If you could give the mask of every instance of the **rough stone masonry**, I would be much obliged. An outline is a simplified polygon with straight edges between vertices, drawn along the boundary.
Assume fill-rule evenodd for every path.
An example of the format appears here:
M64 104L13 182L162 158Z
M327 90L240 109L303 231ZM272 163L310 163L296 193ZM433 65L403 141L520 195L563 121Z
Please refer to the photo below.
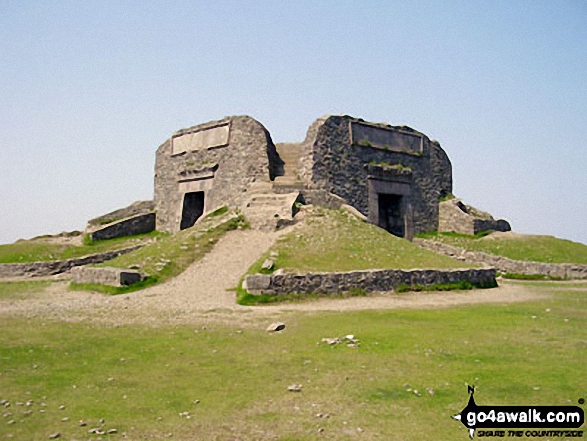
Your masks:
M411 238L413 234L437 230L439 225L439 201L452 195L452 168L449 158L438 142L409 127L372 123L348 116L324 116L310 126L304 141L300 143L274 144L269 133L262 124L248 116L232 116L177 131L157 149L155 171L155 196L156 228L161 231L176 232L192 225L202 216L222 206L246 207L255 192L258 200L259 187L267 194L299 193L299 200L317 204L340 201L356 208L372 222L401 237ZM462 212L454 231L462 228L463 222L474 223L474 215ZM444 229L450 230L450 216L445 216ZM491 224L497 229L510 225L504 222Z

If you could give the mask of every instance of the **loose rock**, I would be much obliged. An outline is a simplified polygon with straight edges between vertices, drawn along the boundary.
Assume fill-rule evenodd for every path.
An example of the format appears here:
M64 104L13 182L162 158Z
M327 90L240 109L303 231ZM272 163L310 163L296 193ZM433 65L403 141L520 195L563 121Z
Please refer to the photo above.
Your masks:
M275 332L282 331L284 328L285 330L285 324L280 322L276 322L269 325L266 330L268 332Z
M288 391L293 392L301 392L302 388L302 385L300 384L293 384L289 386L288 387Z

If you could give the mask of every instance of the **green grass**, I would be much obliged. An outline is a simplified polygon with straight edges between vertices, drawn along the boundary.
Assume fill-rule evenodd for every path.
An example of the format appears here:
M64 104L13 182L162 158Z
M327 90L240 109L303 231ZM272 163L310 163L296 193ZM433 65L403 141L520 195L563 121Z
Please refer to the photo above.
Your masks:
M242 286L242 281L236 289L236 300L239 305L250 306L273 304L279 303L281 304L306 302L311 301L328 298L329 299L339 299L355 297L365 297L368 295L364 290L358 289L351 289L350 291L333 294L305 293L294 293L275 295L253 295L248 293Z
M526 303L481 305L431 310L402 310L323 313L286 313L278 319L286 323L285 331L273 335L263 331L273 318L260 319L254 328L240 328L238 312L230 322L206 323L206 331L200 325L152 328L125 325L115 328L83 323L66 323L37 318L3 318L0 322L0 399L10 400L9 417L0 419L0 433L21 440L46 440L50 434L60 432L62 439L97 439L87 431L104 418L104 429L117 428L120 434L106 437L119 440L125 432L129 439L170 439L312 440L317 439L431 441L468 439L465 427L450 418L467 404L466 384L477 385L477 405L574 405L585 396L584 372L587 355L587 293L564 289L568 284L551 282L532 289L552 295L543 300ZM362 342L358 348L320 343L322 337L340 337L352 333ZM288 385L296 383L304 386L300 393L287 392ZM15 404L34 400L30 407ZM89 422L87 427L79 427L80 419ZM318 414L329 414L329 418L318 418ZM191 418L179 415L188 411Z
M244 218L240 217L227 217L225 221L220 220L215 226L209 222L221 215L215 215L208 218L194 227L179 232L173 235L167 235L159 237L151 243L139 249L94 266L103 267L131 268L136 267L148 277L144 281L123 287L115 287L93 284L71 284L71 290L83 290L96 291L111 295L130 292L142 289L155 284L164 282L176 276L182 272L191 264L206 255L226 232L245 226Z
M515 260L543 262L550 263L564 263L587 264L587 245L549 236L539 235L520 235L510 238L500 238L490 235L482 239L478 237L464 235L453 233L428 233L420 236L421 237L440 241L447 244L474 251L479 251L502 256Z
M306 214L306 223L299 229L280 238L272 250L280 253L274 260L274 269L296 270L301 272L322 271L343 271L396 268L401 269L424 268L459 268L472 266L424 249L408 241L394 236L380 228L365 222L344 211L315 208ZM260 267L267 254L256 265Z
M20 281L18 282L0 282L0 300L19 300L25 298L30 298L32 294L36 294L45 290L52 282L50 281Z
M62 244L51 243L42 239L22 240L12 244L0 245L0 263L22 263L39 261L60 260L72 258L124 248L145 242L156 237L164 234L155 231L150 233L113 239L89 242L84 240L84 244L77 246Z
M485 283L473 283L466 280L461 280L463 281L448 283L441 283L426 285L415 284L413 285L401 284L394 290L399 293L413 291L417 292L426 291L442 291L465 290L479 289L494 288L498 286L496 281Z
M554 276L550 276L546 274L530 274L509 273L505 273L500 276L507 279L520 280L562 280L562 278Z
M85 284L75 283L71 282L69 286L71 291L81 291L98 292L109 295L116 295L128 293L144 289L160 282L159 276L147 276L142 280L133 284L119 287L97 284L93 284L89 283Z

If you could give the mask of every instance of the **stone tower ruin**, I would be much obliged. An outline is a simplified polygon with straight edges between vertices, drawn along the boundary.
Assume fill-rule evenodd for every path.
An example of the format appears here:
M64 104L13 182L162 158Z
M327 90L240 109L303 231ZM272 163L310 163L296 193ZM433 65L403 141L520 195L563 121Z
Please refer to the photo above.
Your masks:
M333 207L351 205L371 222L398 236L410 239L415 234L431 231L456 231L474 235L479 229L509 230L509 224L455 200L440 202L452 198L452 167L449 158L438 142L409 127L372 123L345 115L321 117L312 124L303 142L274 144L268 131L261 123L248 116L233 116L176 131L156 151L154 201L144 203L150 213L136 214L136 203L129 218L104 227L113 231L126 231L135 225L172 233L191 227L203 216L221 207L240 208L253 226L274 228L292 221L298 203L309 203ZM125 208L112 213L124 214Z

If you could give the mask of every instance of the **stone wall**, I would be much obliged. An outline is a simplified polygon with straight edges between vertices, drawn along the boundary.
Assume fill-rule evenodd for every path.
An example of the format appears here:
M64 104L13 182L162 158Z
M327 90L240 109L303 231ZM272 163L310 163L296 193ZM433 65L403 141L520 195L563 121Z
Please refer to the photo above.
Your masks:
M147 213L145 214L141 214L118 221L100 227L86 232L92 240L102 240L148 233L156 229L156 217L155 213Z
M334 194L342 198L371 219L377 218L376 209L370 197L374 190L369 185L389 186L388 190L380 188L376 191L394 193L401 190L400 194L405 195L406 211L410 215L411 228L414 233L436 230L438 225L438 200L452 191L452 173L450 161L438 143L430 140L424 135L408 127L396 127L380 124L372 124L346 116L328 116L317 120L310 128L305 140L302 144L302 154L300 158L300 177L309 189L320 189ZM369 164L395 165L411 171L410 179L398 181L395 176L374 176ZM352 129L356 125L361 129Z
M509 273L529 275L543 275L551 277L566 279L587 279L587 265L569 264L570 263L558 264L523 261L519 261L496 255L477 251L471 251L432 240L428 240L416 239L415 242L422 247L430 250L468 263L489 265L504 273Z
M332 273L284 274L276 274L266 275L258 274L246 276L243 286L250 294L257 295L265 294L274 295L294 293L312 293L333 294L358 289L368 292L384 292L394 290L400 285L427 285L453 283L465 281L486 286L491 286L495 284L495 270L491 268L478 269L424 270L419 269L407 270L372 270Z
M120 255L128 253L142 247L142 245L138 245L132 247L101 253L94 254L86 256L64 260L23 263L6 263L0 264L0 277L31 277L48 276L62 273L70 270L74 267L105 262L114 258Z
M95 227L111 223L115 221L130 217L136 216L142 214L146 214L154 211L155 205L154 201L150 200L145 201L137 201L128 206L108 213L88 221L88 228Z
M277 154L269 133L259 122L247 116L233 116L217 121L213 121L178 131L157 149L155 175L155 201L157 216L157 227L158 231L177 232L180 228L183 199L186 192L204 192L204 215L224 205L235 207L241 204L247 187L250 183L259 181L270 182L276 168Z
M72 283L85 284L98 284L118 287L131 285L132 284L141 281L144 277L140 272L132 270L110 267L77 267L72 269L71 273L72 279L71 278Z
M439 203L439 215L438 232L453 232L470 235L474 235L482 231L492 230L497 231L510 231L511 227L509 223L502 219L495 220L490 214L481 211L463 203L458 199L451 199Z

